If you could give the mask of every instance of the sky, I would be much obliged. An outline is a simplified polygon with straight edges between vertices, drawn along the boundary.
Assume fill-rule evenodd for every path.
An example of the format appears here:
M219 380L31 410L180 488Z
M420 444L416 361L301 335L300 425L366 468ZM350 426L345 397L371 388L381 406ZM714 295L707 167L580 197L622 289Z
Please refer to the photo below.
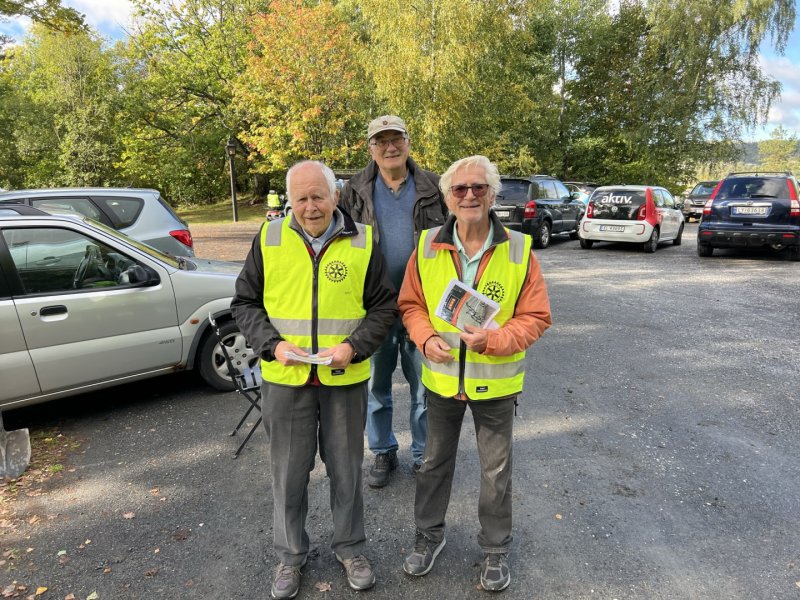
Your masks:
M800 137L800 5L795 29L790 38L784 54L778 56L767 43L763 46L760 60L765 72L782 84L781 100L772 106L767 124L750 133L745 137L745 141L758 141L768 138L773 129L780 124ZM88 23L109 38L116 39L124 37L125 33L124 28L128 23L133 8L129 0L66 0L64 4L72 7L85 15ZM18 39L22 37L28 23L24 18L8 23L0 23L0 32L8 34Z

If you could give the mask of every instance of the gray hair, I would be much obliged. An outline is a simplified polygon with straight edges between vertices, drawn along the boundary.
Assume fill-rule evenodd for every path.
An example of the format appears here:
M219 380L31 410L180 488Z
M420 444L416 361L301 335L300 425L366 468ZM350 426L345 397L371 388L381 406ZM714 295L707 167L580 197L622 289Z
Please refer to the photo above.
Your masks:
M440 178L440 188L443 194L447 196L453 177L458 170L462 168L476 166L481 167L485 170L486 176L486 182L495 195L501 190L500 175L497 166L486 157L482 155L476 155L460 159L453 163Z
M286 178L286 192L290 205L291 203L291 196L289 192L290 188L290 180L293 172L304 165L312 164L318 167L324 176L328 185L331 198L334 199L336 195L336 180L334 172L326 165L320 161L305 160L295 164L287 171Z

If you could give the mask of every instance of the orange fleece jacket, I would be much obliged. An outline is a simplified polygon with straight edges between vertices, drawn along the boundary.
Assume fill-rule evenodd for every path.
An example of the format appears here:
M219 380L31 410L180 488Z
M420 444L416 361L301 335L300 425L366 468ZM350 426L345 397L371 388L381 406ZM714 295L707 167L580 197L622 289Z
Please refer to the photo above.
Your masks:
M531 250L528 274L522 288L513 316L500 329L488 331L488 341L486 349L482 354L492 356L509 356L527 349L537 340L552 323L549 300L545 283L538 261ZM432 325L417 266L417 251L415 250L408 263L404 281L399 296L398 302L404 324L411 338L423 354L425 342L436 334ZM458 266L459 278L461 261L454 245L441 243L432 243L431 248L438 251L450 251L454 256L454 263ZM476 280L480 279L494 250L494 246L486 251L481 260L477 271Z

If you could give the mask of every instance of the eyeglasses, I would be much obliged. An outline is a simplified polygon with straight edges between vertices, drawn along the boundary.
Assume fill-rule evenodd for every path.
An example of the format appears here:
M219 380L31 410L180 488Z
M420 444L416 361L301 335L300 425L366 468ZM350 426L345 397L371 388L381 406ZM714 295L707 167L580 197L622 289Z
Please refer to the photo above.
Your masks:
M404 145L407 138L404 136L391 139L382 139L375 142L372 142L368 145L375 146L381 149L385 149L390 144L396 148L400 148Z
M451 186L449 189L455 198L463 198L467 196L467 191L471 189L475 197L482 197L486 195L490 186L487 184L475 184L471 186L459 185Z

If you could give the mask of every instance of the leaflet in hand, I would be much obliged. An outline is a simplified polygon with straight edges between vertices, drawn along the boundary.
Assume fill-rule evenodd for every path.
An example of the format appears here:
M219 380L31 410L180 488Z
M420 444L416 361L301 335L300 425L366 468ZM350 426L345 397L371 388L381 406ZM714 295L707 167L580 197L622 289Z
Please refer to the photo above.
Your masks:
M463 332L466 325L484 329L498 329L499 327L493 320L494 316L500 311L500 305L484 295L453 278L448 285L441 299L436 311L435 315Z
M328 365L332 362L333 356L324 357L320 357L316 354L312 354L307 356L301 356L293 352L289 351L284 354L288 357L296 361L310 364L323 365Z

